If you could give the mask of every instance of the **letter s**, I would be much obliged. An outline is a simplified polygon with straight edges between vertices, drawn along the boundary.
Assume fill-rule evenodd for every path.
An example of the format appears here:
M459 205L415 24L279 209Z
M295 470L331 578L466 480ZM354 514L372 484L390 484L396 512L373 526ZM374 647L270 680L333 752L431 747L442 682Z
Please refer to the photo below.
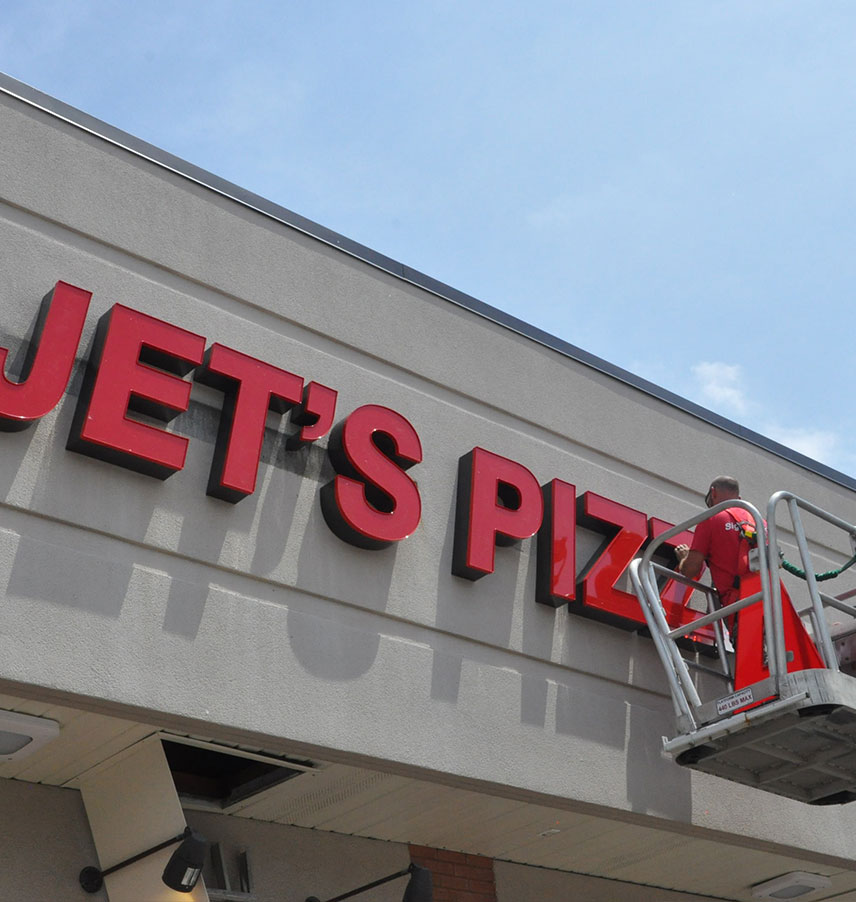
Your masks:
M321 490L322 513L330 529L341 539L361 548L380 549L408 537L418 526L421 515L421 501L417 485L403 471L422 461L422 446L415 429L404 416L388 408L377 405L365 405L355 410L331 432L328 453L338 475Z

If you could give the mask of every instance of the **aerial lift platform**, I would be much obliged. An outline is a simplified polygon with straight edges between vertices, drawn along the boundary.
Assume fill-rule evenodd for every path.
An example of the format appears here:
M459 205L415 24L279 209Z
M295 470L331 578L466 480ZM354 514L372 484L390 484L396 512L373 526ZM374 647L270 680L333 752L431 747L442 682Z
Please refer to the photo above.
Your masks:
M816 516L847 535L856 560L856 526L788 492L777 492L768 501L766 525L758 509L741 498L725 501L659 535L630 566L630 577L668 681L675 710L677 736L664 739L664 748L680 765L814 805L839 804L856 800L856 669L853 664L856 635L856 589L833 596L820 590L819 581L839 574L843 569L815 574L800 511ZM744 508L758 538L751 575L743 583L741 599L721 608L716 589L677 573L653 559L667 541L727 508ZM780 580L776 517L780 505L787 506L811 603L797 614ZM657 577L678 581L687 587L685 601L697 590L706 598L708 611L692 622L673 628L667 621ZM718 667L704 663L701 656L686 647L705 629L713 633ZM737 615L737 652L726 638L726 621ZM845 614L844 622L831 628L826 613Z

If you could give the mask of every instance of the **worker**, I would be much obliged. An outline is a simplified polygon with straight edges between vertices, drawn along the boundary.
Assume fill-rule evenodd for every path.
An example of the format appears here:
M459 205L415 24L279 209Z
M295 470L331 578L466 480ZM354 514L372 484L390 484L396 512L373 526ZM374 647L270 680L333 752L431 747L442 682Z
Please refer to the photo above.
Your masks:
M683 544L676 547L677 571L690 579L697 579L706 563L710 567L712 582L718 593L722 607L761 592L761 575L750 567L751 548L756 545L755 524L750 514L743 507L727 507L697 525L691 546ZM725 620L736 655L734 682L735 691L769 677L762 603L754 603ZM783 626L788 672L825 667L822 659L791 601L786 589L782 584L781 591ZM740 497L738 480L729 476L718 476L711 483L705 499L708 508ZM763 533L757 540L764 541ZM766 523L760 527L766 531Z
M685 544L679 545L674 549L678 560L676 571L689 578L697 579L706 563L710 568L713 585L719 593L721 606L725 606L740 598L739 580L747 571L743 532L741 525L747 523L749 516L745 508L735 507L724 509L698 525L695 530L691 547ZM726 501L740 499L739 482L734 477L722 475L715 478L711 483L705 498L705 504L709 508Z

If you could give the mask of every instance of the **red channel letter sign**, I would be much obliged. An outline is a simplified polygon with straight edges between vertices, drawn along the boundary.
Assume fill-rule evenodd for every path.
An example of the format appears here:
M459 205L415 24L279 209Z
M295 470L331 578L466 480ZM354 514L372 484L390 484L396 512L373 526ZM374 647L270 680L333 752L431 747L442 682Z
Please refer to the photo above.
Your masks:
M291 417L286 449L296 450L329 434L327 452L336 476L319 491L322 514L333 534L359 548L379 550L405 540L419 527L422 505L418 484L407 472L424 460L418 431L400 412L375 404L362 405L336 424L336 390L216 342L206 349L205 337L117 303L99 321L67 445L71 450L163 480L184 468L189 439L164 428L191 405L192 379L223 393L220 423L208 479L207 495L233 504L254 493L269 411ZM494 572L497 549L537 536L536 601L551 608L568 604L572 610L632 629L644 623L638 602L622 585L628 564L649 541L671 525L589 490L578 496L575 485L555 477L542 485L523 464L478 446L459 459L452 574L474 582ZM8 351L0 347L0 430L23 430L54 409L68 388L92 294L60 280L43 301L18 382L5 376ZM688 589L672 580L662 590L669 620L675 627L698 616L687 607ZM578 572L575 535L578 525L604 536L598 552ZM671 540L671 548L692 538L687 532ZM710 642L710 631L698 637Z

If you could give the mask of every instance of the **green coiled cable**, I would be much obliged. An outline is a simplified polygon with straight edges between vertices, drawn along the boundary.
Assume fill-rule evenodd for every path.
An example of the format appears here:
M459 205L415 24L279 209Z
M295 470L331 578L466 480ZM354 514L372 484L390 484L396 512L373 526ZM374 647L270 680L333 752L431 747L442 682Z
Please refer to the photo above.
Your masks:
M854 556L839 568L826 571L815 575L816 582L825 581L836 577L856 563L856 553ZM805 571L796 565L783 558L781 562L782 567L788 572L802 579L806 580L806 575Z

